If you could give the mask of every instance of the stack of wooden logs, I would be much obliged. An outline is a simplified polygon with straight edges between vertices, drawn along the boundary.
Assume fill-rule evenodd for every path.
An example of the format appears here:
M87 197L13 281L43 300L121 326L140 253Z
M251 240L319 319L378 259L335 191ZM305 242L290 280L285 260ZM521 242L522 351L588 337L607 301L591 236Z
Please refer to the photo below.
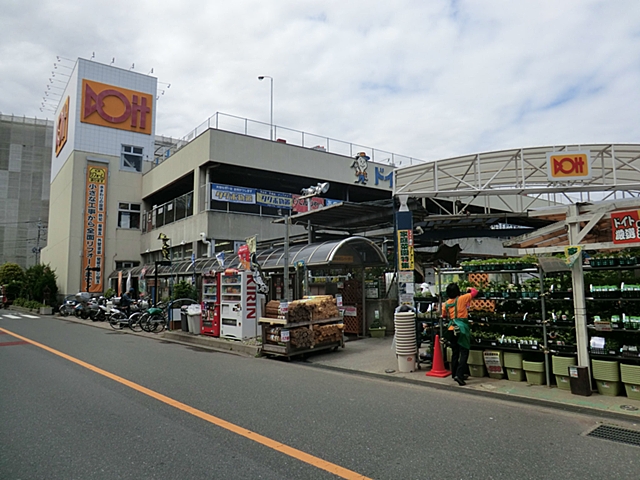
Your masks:
M311 328L305 327L298 327L290 331L290 341L292 346L296 348L308 348L312 346L314 338L313 331Z
M318 296L311 298L293 301L289 303L288 310L288 323L306 322L306 321L327 319L340 316L339 312L337 308L336 300L333 296L327 295L325 296Z
M329 325L313 325L314 339L314 345L319 345L324 343L339 342L341 341L343 335L342 330L344 326L343 324L333 324Z
M281 328L275 327L271 327L266 329L266 340L271 343L279 343L281 340Z
M280 302L277 300L273 300L266 303L265 314L265 318L281 319L285 319L285 314L281 312L280 307Z

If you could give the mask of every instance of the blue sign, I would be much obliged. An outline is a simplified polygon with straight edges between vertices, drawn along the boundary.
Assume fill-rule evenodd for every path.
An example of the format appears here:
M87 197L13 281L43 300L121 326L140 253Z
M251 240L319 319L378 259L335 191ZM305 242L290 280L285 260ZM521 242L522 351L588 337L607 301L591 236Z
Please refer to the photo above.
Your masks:
M211 183L211 200L233 203L252 204L256 204L256 190L247 188L237 187L226 185Z
M389 183L389 188L393 188L393 170L386 175L385 177L384 172L385 171L383 167L377 167L376 165L375 170L375 185L379 185L379 181L388 181Z

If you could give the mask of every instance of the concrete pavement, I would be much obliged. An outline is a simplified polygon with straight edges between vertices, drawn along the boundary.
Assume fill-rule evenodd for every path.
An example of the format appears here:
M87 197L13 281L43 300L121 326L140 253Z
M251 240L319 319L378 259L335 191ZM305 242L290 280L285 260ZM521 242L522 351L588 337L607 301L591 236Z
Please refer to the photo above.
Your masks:
M450 377L440 378L425 376L430 367L422 364L422 369L407 373L399 372L397 359L392 346L392 337L380 338L366 338L346 342L345 347L335 351L325 350L305 356L302 363L311 367L329 369L346 373L367 376L393 382L405 382L427 387L451 390L464 394L481 395L498 399L555 408L579 413L616 418L627 421L640 421L640 401L630 399L625 396L612 397L601 395L595 392L589 397L574 395L570 392L553 387L528 385L524 382L494 379L488 377L478 378L470 377L464 387L458 386ZM191 334L181 331L166 331L159 334L143 332L133 332L124 328L122 334L130 334L222 352L254 357L259 356L260 346L256 341L242 342ZM92 327L112 330L107 322L96 322L69 317L56 316L57 319L84 324Z

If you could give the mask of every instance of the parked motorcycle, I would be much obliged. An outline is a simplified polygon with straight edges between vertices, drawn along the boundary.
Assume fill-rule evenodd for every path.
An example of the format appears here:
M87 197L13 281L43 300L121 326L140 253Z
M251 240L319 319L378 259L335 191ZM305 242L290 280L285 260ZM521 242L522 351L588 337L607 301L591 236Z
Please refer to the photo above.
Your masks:
M74 310L76 305L77 305L77 301L72 297L67 297L59 308L59 312L62 316L66 317L74 314Z
M89 302L91 298L91 294L87 292L79 292L75 296L77 303L74 308L74 314L77 318L88 319L90 315L91 310L90 309Z
M89 303L89 309L90 311L89 316L92 321L105 321L107 318L106 299L104 296L100 296L100 297L92 299Z

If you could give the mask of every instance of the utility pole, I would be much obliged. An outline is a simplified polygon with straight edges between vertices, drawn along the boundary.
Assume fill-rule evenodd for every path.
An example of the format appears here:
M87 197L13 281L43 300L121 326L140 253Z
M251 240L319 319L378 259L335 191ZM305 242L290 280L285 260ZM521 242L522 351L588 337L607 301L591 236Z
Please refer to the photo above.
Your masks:
M40 262L40 253L41 249L40 244L41 234L41 230L45 228L42 224L41 220L39 219L37 224L38 230L36 243L36 247L33 248L32 251L35 255L35 263L37 266Z

